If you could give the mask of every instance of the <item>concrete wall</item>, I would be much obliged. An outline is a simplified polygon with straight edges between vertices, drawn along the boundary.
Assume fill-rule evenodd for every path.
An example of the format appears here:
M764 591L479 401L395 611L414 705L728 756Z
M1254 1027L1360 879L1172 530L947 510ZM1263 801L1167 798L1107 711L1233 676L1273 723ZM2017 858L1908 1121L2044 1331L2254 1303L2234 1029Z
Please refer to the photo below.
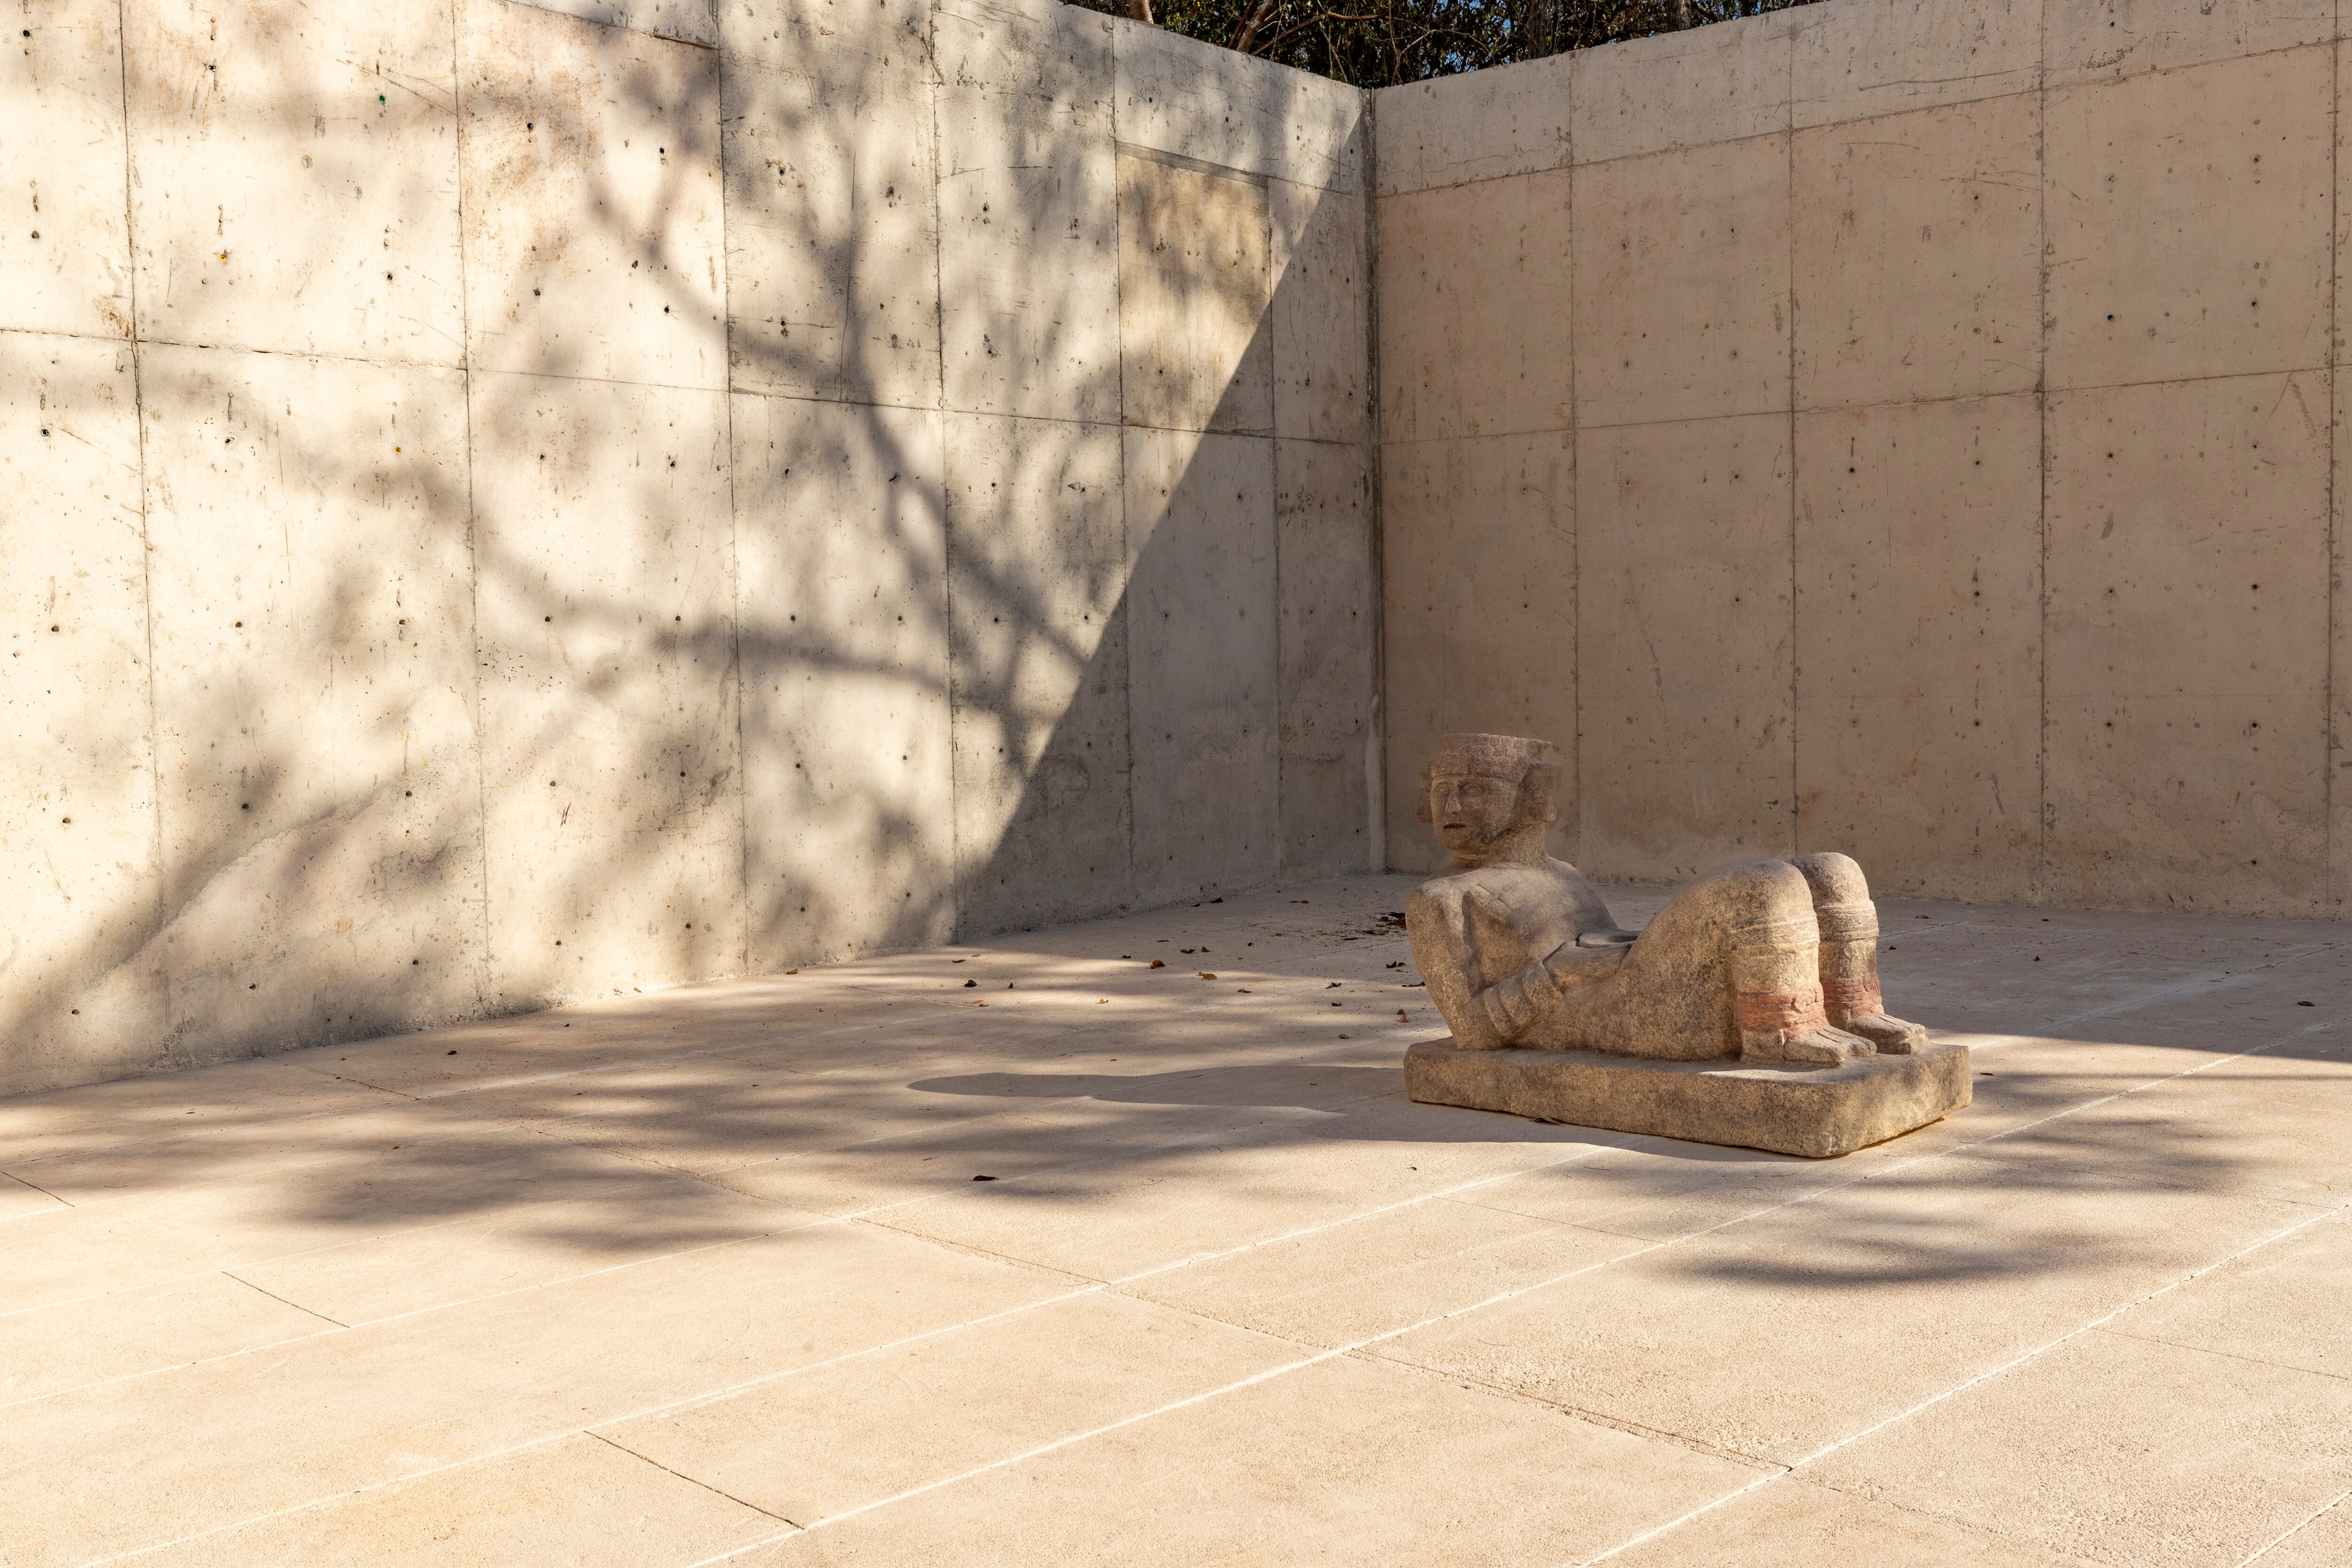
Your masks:
M15 7L0 61L0 552L7 669L0 692L0 1093L866 952L1378 862L1374 550L1363 96L1048 0L42 0Z
M1441 853L1412 815L1418 767L1443 730L1504 729L1574 745L1575 782L1558 850L1609 878L1676 878L1733 856L1844 848L1883 889L1964 899L2294 915L2346 913L2352 882L2352 633L2341 591L2345 228L2336 7L2277 0L1834 0L1796 11L1378 94L1377 215L1391 864L1420 869Z

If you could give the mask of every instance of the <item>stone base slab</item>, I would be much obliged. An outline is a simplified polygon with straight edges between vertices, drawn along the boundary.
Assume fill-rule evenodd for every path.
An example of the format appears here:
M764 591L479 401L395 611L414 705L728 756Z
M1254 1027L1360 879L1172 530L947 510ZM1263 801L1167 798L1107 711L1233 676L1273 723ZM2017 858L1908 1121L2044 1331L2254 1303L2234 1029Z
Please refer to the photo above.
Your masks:
M1577 1051L1460 1049L1450 1037L1411 1046L1405 1058L1406 1087L1412 1100L1506 1112L1542 1121L1818 1158L1835 1157L1926 1125L1971 1103L1972 1089L1968 1048L1958 1044L1927 1044L1910 1056L1872 1056L1843 1067L1814 1069L1765 1068L1731 1061L1669 1061Z

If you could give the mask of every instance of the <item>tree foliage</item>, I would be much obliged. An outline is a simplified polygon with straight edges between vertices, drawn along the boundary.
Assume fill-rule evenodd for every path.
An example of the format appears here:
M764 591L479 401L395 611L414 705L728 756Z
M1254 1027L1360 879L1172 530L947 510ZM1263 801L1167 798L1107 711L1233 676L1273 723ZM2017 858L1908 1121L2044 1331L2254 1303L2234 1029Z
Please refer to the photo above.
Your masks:
M1091 9L1150 20L1171 30L1362 87L1382 87L1549 56L1565 50L1781 9L1808 0L1072 0Z

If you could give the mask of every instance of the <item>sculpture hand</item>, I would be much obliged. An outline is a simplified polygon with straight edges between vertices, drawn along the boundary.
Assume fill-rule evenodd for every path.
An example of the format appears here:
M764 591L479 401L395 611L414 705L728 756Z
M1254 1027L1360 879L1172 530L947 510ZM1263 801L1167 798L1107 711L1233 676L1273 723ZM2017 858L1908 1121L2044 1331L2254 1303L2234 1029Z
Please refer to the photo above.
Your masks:
M1633 949L1630 942L1598 947L1583 946L1580 938L1564 942L1541 962L1543 969L1556 985L1566 986L1588 983L1615 972Z

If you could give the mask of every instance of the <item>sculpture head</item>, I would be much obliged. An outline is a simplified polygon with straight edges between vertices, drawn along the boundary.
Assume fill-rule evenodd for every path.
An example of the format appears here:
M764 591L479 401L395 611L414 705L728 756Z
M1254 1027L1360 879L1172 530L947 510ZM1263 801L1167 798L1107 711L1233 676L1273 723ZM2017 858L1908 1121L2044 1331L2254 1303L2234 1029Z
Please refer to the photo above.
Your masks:
M1435 756L1424 768L1419 819L1433 826L1442 842L1459 858L1476 860L1502 858L1541 858L1545 826L1558 816L1553 796L1559 772L1556 748L1547 742L1527 738L1473 733L1443 736Z

